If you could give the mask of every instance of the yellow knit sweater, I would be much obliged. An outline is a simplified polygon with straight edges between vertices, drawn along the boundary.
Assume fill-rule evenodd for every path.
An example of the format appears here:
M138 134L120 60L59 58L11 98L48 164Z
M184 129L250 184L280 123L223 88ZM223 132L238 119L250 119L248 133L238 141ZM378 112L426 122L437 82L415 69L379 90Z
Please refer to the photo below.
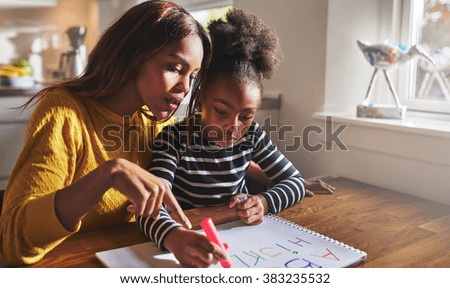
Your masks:
M123 117L114 113L94 99L77 98L62 90L53 90L40 100L29 122L23 150L10 177L6 190L0 222L0 253L10 265L29 264L37 262L49 251L73 233L82 230L87 230L130 221L134 217L126 211L127 198L114 189L109 189L95 208L80 222L75 231L68 231L63 227L55 213L54 200L56 192L81 178L106 161L116 158L128 159L144 168L148 166L150 159L150 147L152 139L160 131L164 124L152 124L142 113L137 112L130 117Z

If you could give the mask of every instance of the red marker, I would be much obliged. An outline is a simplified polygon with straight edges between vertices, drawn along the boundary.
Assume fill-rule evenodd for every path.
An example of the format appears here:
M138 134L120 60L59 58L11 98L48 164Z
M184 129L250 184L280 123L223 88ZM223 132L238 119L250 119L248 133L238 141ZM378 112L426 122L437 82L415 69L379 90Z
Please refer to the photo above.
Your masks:
M207 239L212 242L218 245L225 251L226 247L219 237L217 230L211 218L207 217L200 222L201 228L205 231ZM230 259L226 259L226 260L219 259L220 262L223 268L229 268L231 267L231 263Z

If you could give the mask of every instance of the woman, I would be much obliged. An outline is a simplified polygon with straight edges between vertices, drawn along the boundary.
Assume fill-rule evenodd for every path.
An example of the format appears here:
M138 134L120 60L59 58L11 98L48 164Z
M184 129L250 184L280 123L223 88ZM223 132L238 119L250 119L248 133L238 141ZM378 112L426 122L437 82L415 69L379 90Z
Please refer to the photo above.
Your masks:
M104 33L89 57L85 73L80 77L44 89L25 105L40 100L29 122L25 145L9 180L5 195L0 223L0 240L1 256L11 265L29 264L37 262L48 252L73 233L130 221L133 214L155 217L159 217L159 207L164 201L178 221L190 229L190 225L166 183L142 168L149 165L149 143L171 116L190 89L197 90L210 57L211 44L208 35L198 22L181 7L173 3L158 0L145 2L130 9ZM221 257L225 257L219 247L210 245L211 252Z

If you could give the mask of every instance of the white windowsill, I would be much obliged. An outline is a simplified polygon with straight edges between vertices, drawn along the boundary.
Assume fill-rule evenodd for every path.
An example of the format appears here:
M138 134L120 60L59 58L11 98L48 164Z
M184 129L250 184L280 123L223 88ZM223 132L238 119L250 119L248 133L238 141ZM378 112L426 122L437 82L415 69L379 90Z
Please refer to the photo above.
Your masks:
M318 112L314 113L313 118L315 120L320 120L325 121L327 116L332 116L333 122L338 123L342 123L355 125L375 128L401 132L419 135L430 136L450 139L450 116L408 111L405 118L401 120L391 119L359 118L354 114L334 112Z
M326 131L331 115L331 131L340 131L333 129L341 125L349 125L337 136L348 149L342 153L337 148L334 153L328 153L326 163L334 169L333 173L341 176L403 192L444 203L450 203L450 196L448 186L448 176L450 172L450 117L446 115L430 115L423 113L415 113L408 111L404 120L360 118L353 114L322 112L313 114L313 119ZM327 141L326 133L322 133L317 136L321 144Z

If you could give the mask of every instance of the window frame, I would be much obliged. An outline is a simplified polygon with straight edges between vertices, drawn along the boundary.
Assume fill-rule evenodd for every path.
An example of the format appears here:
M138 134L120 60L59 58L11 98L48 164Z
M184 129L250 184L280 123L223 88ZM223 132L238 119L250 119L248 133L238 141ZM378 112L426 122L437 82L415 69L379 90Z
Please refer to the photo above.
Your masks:
M398 73L398 90L400 99L403 105L406 105L408 110L427 112L450 114L450 101L435 100L417 99L415 97L415 80L418 60L414 58L407 66L402 68L404 73ZM415 25L423 15L423 9L417 9L417 7L423 7L424 0L396 0L394 3L394 10L398 11L394 17L398 18L398 20L393 22L398 23L399 30L399 37L400 43L404 43L412 46L418 42L418 25Z
M187 11L192 12L200 10L212 9L214 8L228 6L233 6L233 0L175 0L173 1L178 3L186 9Z

